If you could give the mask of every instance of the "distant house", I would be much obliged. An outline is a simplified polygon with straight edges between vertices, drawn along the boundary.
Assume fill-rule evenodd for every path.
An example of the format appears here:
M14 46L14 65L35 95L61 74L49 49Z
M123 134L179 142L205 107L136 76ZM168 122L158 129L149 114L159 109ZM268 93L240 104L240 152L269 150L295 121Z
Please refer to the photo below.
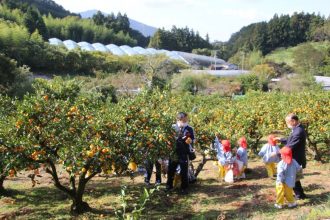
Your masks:
M211 70L237 70L239 69L237 65L233 64L231 64L225 63L227 64L220 64L214 65L213 63L210 67Z

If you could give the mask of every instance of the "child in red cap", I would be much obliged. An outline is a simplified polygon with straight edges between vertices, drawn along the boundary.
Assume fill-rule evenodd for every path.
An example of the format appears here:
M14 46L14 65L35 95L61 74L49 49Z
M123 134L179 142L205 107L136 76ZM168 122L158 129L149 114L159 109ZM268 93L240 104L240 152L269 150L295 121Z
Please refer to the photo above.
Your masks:
M247 167L248 163L247 146L247 141L245 137L241 137L238 141L239 148L237 150L236 155L237 159L243 162L243 167L240 171L239 175L238 176L239 180L241 178L245 178L245 174L244 172Z
M276 162L277 164L280 160L279 155L280 150L276 142L276 137L273 135L269 135L268 138L268 143L263 146L260 151L258 155L262 157L263 161L265 164L268 175L271 178L276 177Z
M297 173L299 171L302 169L295 159L292 158L292 151L289 147L285 146L280 151L281 156L282 160L278 163L277 168L276 192L277 195L275 207L279 209L283 207L285 200L285 198L288 202L288 206L289 208L296 207L297 205L293 193L293 188L295 185Z
M221 143L219 141L218 144L214 147L216 147L218 162L219 174L221 179L223 180L225 176L226 172L225 166L232 162L232 155L231 151L230 142L229 140L222 140Z

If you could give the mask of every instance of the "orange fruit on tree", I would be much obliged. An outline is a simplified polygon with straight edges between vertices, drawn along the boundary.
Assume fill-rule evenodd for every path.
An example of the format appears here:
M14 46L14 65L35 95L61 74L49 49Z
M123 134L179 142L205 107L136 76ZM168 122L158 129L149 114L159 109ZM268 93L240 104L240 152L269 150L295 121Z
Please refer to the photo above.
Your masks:
M135 172L137 169L137 164L134 162L130 162L128 166L129 169Z
M49 99L49 97L50 96L47 95L43 96L43 99L46 101L50 100Z

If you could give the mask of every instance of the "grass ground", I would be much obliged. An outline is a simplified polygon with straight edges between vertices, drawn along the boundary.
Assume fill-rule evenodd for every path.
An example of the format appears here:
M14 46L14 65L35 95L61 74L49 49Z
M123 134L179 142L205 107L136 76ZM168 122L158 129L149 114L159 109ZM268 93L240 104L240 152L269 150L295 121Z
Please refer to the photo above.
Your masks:
M153 200L149 202L143 219L243 219L330 219L330 164L322 164L310 161L305 172L305 177L302 182L308 196L307 200L299 201L299 206L294 209L277 210L273 208L275 197L274 181L266 177L266 172L262 164L258 159L249 163L252 172L247 175L247 179L233 184L222 183L217 177L217 168L209 161L205 166L197 183L191 186L189 195L183 196L173 192L167 195L162 189L153 195ZM43 177L35 188L31 188L31 183L27 177L27 172L5 181L6 188L10 190L11 196L0 198L0 219L110 219L115 217L113 211L120 206L119 196L121 185L128 185L129 199L134 203L143 187L143 176L137 176L133 181L128 177L106 179L99 177L92 180L88 185L84 199L95 209L111 211L109 215L89 213L76 217L70 216L69 211L71 202L67 196L51 185L51 178L46 174L42 173Z

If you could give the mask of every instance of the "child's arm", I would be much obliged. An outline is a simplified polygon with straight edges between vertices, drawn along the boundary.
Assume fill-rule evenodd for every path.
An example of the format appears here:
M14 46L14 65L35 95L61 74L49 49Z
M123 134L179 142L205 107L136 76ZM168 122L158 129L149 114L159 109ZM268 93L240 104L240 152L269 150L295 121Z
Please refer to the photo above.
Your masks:
M244 161L243 161L246 166L248 162L248 155L247 150L244 150L243 155Z
M276 152L278 154L280 154L280 149L278 145L275 146Z
M259 153L257 154L261 157L263 157L265 154L267 145L264 145L261 149Z
M217 153L217 157L220 163L224 162L226 160L222 158L224 158L224 157L222 149L222 146L220 142L216 140L214 144L214 147Z
M225 162L228 163L232 163L234 158L233 159L233 154L230 152L228 152L224 154L225 156Z
M281 162L277 165L277 182L279 182L284 183L285 181L285 166L284 168Z
M222 146L219 140L216 138L214 144L214 148L217 152L217 154L222 153Z

